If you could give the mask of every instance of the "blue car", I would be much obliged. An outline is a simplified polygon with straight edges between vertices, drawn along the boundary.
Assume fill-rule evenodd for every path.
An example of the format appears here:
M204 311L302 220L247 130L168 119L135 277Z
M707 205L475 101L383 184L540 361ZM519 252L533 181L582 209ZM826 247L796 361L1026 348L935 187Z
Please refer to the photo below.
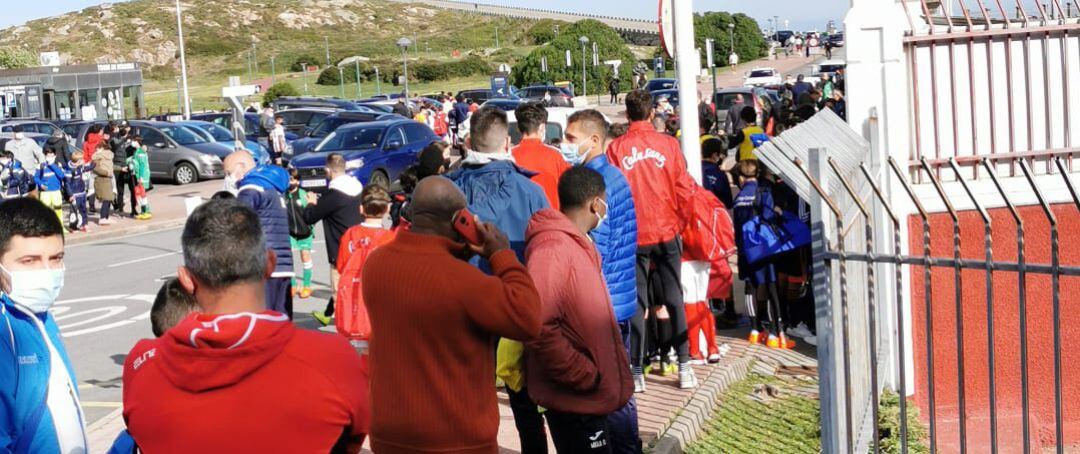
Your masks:
M375 121L402 117L393 114L340 111L327 116L314 127L307 130L304 137L291 142L292 149L291 154L287 151L283 158L287 161L296 156L313 151L325 137L343 125L348 124Z
M216 124L205 121L192 120L188 121L179 121L175 123L189 128L201 135L206 139L212 142L223 144L230 147L235 147L235 135L229 130ZM257 163L262 164L269 163L269 151L263 146L255 141L245 139L244 144L246 149L251 152Z
M428 145L440 139L424 124L411 120L395 117L377 121L344 125L331 133L311 152L295 156L288 165L297 169L300 177L300 186L305 189L320 192L325 190L328 183L324 169L327 156L332 153L340 153L345 157L347 172L365 184L379 184L389 188L391 182L397 180L402 171L415 163L419 152Z
M208 113L191 114L191 120L205 121L213 123L231 131L232 115L230 112L212 112ZM247 140L258 141L259 119L259 114L251 112L244 112L244 124L245 136ZM286 142L292 142L300 137L292 132L286 132Z

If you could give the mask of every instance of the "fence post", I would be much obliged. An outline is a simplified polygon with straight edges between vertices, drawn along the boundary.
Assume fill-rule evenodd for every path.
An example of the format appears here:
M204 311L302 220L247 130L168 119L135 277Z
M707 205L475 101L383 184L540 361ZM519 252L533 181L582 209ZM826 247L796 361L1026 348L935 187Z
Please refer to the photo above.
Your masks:
M834 453L847 452L849 447L845 442L847 429L844 422L846 378L843 373L843 360L841 346L841 314L833 300L835 286L833 277L836 267L824 254L829 251L837 236L832 212L823 197L815 191L810 191L810 198L813 257L813 289L818 340L818 353L821 430L821 452ZM828 187L828 168L825 149L811 148L808 152L808 175L824 188Z

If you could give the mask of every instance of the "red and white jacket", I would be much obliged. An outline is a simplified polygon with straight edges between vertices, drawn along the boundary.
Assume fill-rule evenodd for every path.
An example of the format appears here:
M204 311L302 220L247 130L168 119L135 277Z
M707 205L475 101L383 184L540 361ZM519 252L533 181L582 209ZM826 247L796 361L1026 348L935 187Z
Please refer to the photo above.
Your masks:
M688 202L695 183L689 175L686 162L677 139L668 135L656 132L648 121L638 121L630 124L628 132L612 142L607 151L607 158L626 176L633 196L638 225L638 246L645 246L671 241L681 232L685 221L681 213Z

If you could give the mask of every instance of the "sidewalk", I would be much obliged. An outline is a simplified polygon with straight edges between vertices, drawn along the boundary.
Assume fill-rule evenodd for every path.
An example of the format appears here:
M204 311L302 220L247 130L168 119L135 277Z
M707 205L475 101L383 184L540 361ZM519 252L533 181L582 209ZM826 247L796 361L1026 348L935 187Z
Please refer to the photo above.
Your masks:
M115 212L110 215L115 224L107 226L97 226L98 214L89 214L88 232L75 232L67 234L66 241L68 245L79 244L117 237L182 226L186 219L185 198L196 197L208 198L223 187L222 180L210 180L183 186L179 186L164 184L155 186L149 193L153 219L142 221L123 216L118 216ZM131 206L126 206L127 212Z

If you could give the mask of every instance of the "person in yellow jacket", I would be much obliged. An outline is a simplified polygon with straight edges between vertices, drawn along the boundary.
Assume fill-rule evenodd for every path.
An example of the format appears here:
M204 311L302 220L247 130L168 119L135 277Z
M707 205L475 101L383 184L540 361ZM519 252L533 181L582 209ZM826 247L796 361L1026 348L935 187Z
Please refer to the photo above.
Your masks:
M496 360L496 377L505 384L519 437L523 453L540 452L546 452L547 442L546 432L544 428L543 409L533 402L525 386L524 363L524 347L522 343L502 337L498 344Z
M757 125L757 115L754 107L743 107L739 117L747 124L744 128L732 135L728 143L728 148L733 149L738 148L738 152L737 157L738 161L751 160L757 160L753 153L759 144L767 139L764 129Z

